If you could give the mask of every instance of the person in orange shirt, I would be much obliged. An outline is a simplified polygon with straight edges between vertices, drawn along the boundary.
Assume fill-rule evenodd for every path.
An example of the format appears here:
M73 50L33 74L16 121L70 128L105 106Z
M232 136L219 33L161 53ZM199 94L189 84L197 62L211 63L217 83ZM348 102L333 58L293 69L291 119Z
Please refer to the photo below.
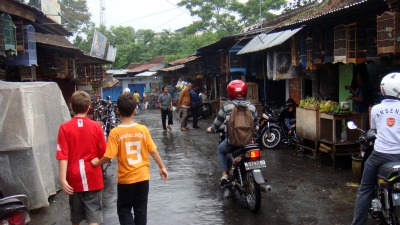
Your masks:
M181 125L181 131L186 131L190 129L187 127L187 123L189 115L190 103L190 91L192 88L192 84L190 83L181 91L177 104L178 108L181 108L182 112Z
M158 165L160 170L160 176L166 182L168 178L168 173L161 159L147 127L133 121L136 107L136 102L133 95L129 94L121 94L117 101L117 107L120 114L122 123L111 131L109 135L105 154L101 159L95 158L91 161L93 166L99 166L110 161L113 157L117 156L118 164L117 209L120 225L128 224L143 225L147 223L147 206L149 189L150 169L150 163L149 156L150 154ZM132 215L132 208L134 213L134 218Z

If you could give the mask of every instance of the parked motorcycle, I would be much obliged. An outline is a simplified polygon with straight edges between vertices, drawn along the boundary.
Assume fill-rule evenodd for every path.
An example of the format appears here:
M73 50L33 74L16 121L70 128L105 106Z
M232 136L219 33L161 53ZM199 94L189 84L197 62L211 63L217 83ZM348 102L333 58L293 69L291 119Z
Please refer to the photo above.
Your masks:
M376 191L373 198L371 202L371 206L369 210L371 217L379 221L379 224L392 225L399 225L400 207L400 162L391 162L383 164L379 169L377 176L377 184ZM357 127L357 126L353 121L349 121L346 126L350 129L357 129L363 132L362 136L357 139L355 143L360 143L367 147L363 157L363 164L368 158L373 150L373 143L375 139L375 133L371 131L365 132Z
M16 195L5 197L3 196L1 192L0 193L0 224L3 225L24 225L28 224L31 220L27 206L28 200L26 196L24 195Z
M271 109L268 105L264 105L264 113L259 119L260 126L258 132L259 139L261 144L266 148L271 149L276 147L282 142L287 143L285 144L291 145L295 144L296 145L302 142L301 137L297 136L296 129L296 125L295 120L290 120L290 126L289 128L285 122L285 118L282 117L282 113L283 109Z
M228 168L232 168L233 174L228 176L228 183L223 186L223 188L229 188L229 191L236 192L246 201L246 205L249 210L254 213L258 212L261 206L261 189L262 189L261 185L265 185L267 181L263 177L261 169L266 168L266 164L265 160L261 160L262 152L258 143L253 144L249 144L242 147L239 147L232 152L233 153L227 155L228 159ZM220 129L220 133L221 143L225 138L225 129L222 125ZM267 190L271 190L271 187L269 185L264 188Z

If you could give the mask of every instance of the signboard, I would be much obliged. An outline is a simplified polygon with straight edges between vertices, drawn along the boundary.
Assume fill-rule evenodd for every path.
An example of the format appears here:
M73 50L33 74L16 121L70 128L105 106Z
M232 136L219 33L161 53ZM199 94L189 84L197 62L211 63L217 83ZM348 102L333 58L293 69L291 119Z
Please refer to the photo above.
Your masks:
M103 59L104 57L106 47L107 39L104 35L97 31L95 31L93 37L92 45L91 47L90 56L101 58Z
M107 52L106 60L113 62L115 62L116 55L117 49L117 48L113 46L110 44L109 44Z
M43 13L49 18L55 22L56 22L59 24L61 24L60 7L56 0L41 0L41 8Z

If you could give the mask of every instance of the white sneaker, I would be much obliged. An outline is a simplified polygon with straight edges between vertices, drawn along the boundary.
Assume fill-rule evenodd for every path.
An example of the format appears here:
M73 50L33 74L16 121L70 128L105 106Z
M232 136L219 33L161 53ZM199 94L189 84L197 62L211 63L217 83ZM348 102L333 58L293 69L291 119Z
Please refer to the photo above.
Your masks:
M220 185L222 186L228 183L228 175L226 174L221 177Z

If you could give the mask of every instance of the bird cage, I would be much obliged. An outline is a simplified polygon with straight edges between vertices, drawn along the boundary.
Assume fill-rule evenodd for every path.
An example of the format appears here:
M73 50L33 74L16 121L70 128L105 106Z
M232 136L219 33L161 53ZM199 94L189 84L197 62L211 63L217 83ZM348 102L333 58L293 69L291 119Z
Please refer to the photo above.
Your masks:
M323 46L323 51L321 52L323 57L323 62L325 63L330 62L331 64L334 60L334 28L330 26L326 27L325 27L323 31L323 42L322 40Z
M353 63L355 64L362 63L366 62L366 30L364 25L359 23L353 23L347 25L347 53L346 58L347 56L346 62L349 63Z
M377 51L378 55L381 54L385 54L390 53L395 54L400 52L400 12L392 11L388 11L377 17Z
M345 63L346 61L346 52L347 48L346 47L347 26L345 25L339 25L334 28L334 63L341 62Z
M316 30L311 33L306 37L305 41L306 45L306 61L307 59L306 69L308 69L313 71L317 69L322 62L322 37L321 39L322 34L320 30Z

